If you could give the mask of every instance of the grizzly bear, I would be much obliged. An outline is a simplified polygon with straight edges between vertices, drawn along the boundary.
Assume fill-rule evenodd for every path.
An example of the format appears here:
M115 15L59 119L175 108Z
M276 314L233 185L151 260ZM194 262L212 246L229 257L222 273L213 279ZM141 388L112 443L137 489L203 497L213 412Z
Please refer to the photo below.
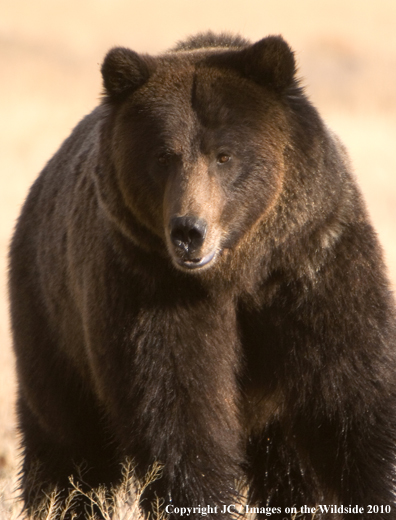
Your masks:
M396 519L396 375L395 312L380 248L342 145L326 126L299 86L293 52L281 37L271 36L252 44L242 38L208 33L190 39L156 58L117 47L108 52L102 67L104 94L100 106L80 122L34 183L20 216L11 246L10 275L11 314L19 384L18 409L23 450L22 487L26 508L31 513L44 495L54 488L68 492L70 475L88 487L117 485L125 458L133 459L140 480L155 461L162 465L162 476L150 486L140 502L146 516L156 496L173 519L179 517L180 508L195 508L188 516L200 519L199 507L207 507L212 518L229 519L243 482L249 507L257 507L258 517L285 518L290 508L323 506L315 518L359 518Z

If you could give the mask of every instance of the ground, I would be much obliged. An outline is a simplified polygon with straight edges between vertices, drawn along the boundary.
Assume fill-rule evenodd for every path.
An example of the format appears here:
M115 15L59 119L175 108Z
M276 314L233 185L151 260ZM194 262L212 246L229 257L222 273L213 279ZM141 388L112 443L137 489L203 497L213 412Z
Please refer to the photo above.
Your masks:
M396 288L396 155L393 150L396 137L396 4L393 0L379 0L375 3L350 0L346 3L339 0L302 0L298 2L283 0L168 0L129 1L89 0L83 3L73 0L39 0L35 2L0 0L0 61L2 70L0 90L0 263L0 520L10 519L15 501L10 494L16 484L17 450L14 410L15 382L7 313L6 282L7 248L15 221L29 186L43 166L80 118L97 104L101 89L99 68L106 50L113 45L125 45L137 51L160 52L189 34L207 29L237 32L253 41L269 34L282 34L295 50L308 94L332 129L341 137L349 150L354 170L369 206L369 210L384 247L391 280Z

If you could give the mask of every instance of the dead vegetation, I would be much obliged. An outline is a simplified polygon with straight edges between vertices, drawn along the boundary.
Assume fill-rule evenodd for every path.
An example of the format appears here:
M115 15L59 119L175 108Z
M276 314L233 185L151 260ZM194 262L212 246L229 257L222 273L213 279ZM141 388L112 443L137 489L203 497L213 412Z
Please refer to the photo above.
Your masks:
M90 491L84 491L80 483L72 479L70 480L72 489L67 498L63 499L60 492L55 489L46 496L32 514L26 515L22 510L22 504L12 486L10 479L4 481L3 486L0 490L0 520L71 520L75 517L74 508L82 499L86 504L86 520L96 520L98 512L106 520L143 520L139 505L139 500L146 487L161 476L161 468L160 464L155 464L147 474L144 482L140 483L135 479L133 463L128 460L123 467L123 478L121 484L110 491L102 487L97 488ZM164 516L160 511L160 502L152 504L151 518L155 520L164 520Z

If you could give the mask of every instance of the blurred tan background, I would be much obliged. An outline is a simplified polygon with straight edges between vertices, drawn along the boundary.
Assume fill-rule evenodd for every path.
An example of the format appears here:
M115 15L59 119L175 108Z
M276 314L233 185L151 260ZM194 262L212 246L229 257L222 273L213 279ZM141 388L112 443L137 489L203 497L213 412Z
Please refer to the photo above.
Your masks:
M9 518L13 499L8 494L15 484L16 452L14 405L15 383L7 314L6 280L7 248L13 226L30 184L76 123L98 103L101 89L100 65L107 48L122 44L137 51L153 53L161 52L191 33L208 30L237 32L253 41L269 34L282 34L294 49L307 92L329 125L342 139L348 147L354 168L385 250L389 273L395 288L396 281L396 0L230 0L0 0L0 331L0 519Z

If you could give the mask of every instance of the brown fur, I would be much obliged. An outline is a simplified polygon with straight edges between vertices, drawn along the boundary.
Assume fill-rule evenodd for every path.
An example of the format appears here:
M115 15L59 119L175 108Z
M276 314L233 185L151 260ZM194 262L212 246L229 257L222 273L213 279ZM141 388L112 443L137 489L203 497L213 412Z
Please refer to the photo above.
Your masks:
M238 499L236 480L248 483L250 504L283 508L294 506L336 503L392 505L392 513L375 516L394 520L396 415L394 305L388 287L380 249L340 142L329 132L296 81L294 55L280 37L268 37L252 45L240 38L208 34L195 37L158 57L139 55L127 49L112 49L102 65L105 90L103 103L79 124L33 185L19 220L11 248L10 279L11 310L19 383L19 413L24 453L22 484L26 505L31 511L41 494L56 485L65 490L77 464L82 468L87 486L116 484L124 457L134 457L140 478L154 461L164 464L163 475L147 492L141 506L148 512L150 500L156 495L172 506L227 505ZM29 476L39 462L41 478L32 485Z

